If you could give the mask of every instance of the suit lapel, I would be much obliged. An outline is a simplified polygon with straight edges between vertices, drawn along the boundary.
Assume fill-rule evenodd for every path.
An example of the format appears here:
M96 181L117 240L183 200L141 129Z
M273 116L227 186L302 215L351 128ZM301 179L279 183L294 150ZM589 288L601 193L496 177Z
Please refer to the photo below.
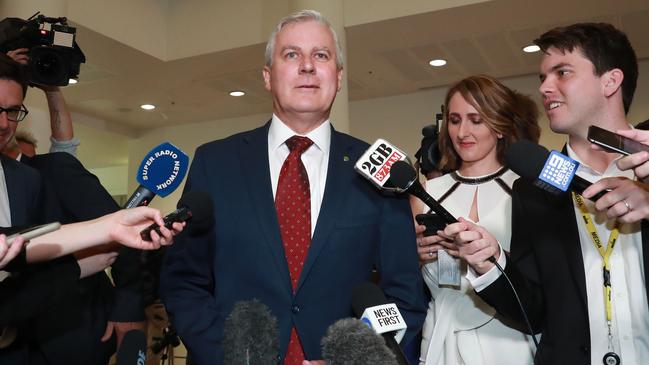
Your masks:
M345 194L345 181L350 181L349 175L354 173L352 166L353 162L344 158L351 146L344 144L340 133L336 132L332 127L331 143L326 182L322 203L312 240L308 253L298 284L296 294L300 289L323 248L328 242L328 237L334 229L336 220L343 200L347 198L347 194Z
M575 214L572 193L566 193L555 199L551 199L554 205L557 209L557 219L556 223L560 228L556 230L559 234L559 239L561 246L566 254L569 267L575 285L580 295L583 310L587 311L587 300L584 263L581 247L581 241L579 235L579 230L577 217ZM564 145L561 152L568 157L567 145Z
M290 276L282 242L273 198L269 167L268 148L268 133L270 121L262 127L254 130L244 137L242 145L238 152L239 154L245 181L244 183L254 205L254 209L265 237L264 241L270 251L278 271L284 280L287 290L292 293Z
M557 207L555 225L559 243L563 249L567 258L569 269L575 285L579 293L583 310L587 310L587 300L585 275L582 251L577 218L574 212L574 206L572 202L572 194L564 194L556 200L555 198L553 204Z

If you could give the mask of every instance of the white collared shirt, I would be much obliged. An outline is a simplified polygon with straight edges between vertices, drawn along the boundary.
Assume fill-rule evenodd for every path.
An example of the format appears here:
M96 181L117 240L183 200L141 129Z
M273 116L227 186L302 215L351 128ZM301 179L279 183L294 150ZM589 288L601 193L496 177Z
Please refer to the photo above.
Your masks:
M642 237L640 223L620 225L618 241L610 258L611 272L612 328L614 352L619 355L623 364L645 364L649 356L649 312L644 276ZM596 364L602 363L603 356L608 352L608 329L606 321L602 269L603 259L595 247L582 218L581 211L575 206L575 212L578 227L585 274L591 345L591 363ZM603 178L621 176L634 179L633 170L622 171L617 168L616 160L611 163L603 173L599 173L581 162L578 156L568 145L568 156L580 162L577 175L593 183ZM592 201L585 199L585 204L593 218L593 222L602 243L607 244L615 219L607 219L605 212L597 212Z
M329 155L331 140L331 128L329 120L325 120L322 124L312 131L303 136L307 137L314 142L302 155L301 159L306 169L309 181L311 201L311 234L313 235L323 198L327 175ZM292 130L273 113L268 135L268 150L270 173L272 187L273 197L275 197L281 168L285 160L288 156L290 152L285 143L286 140L295 135L300 135Z
M0 227L12 227L11 219L10 206L5 176L4 169L1 162L0 165ZM5 271L0 271L0 282L6 279L10 275Z
M5 227L12 227L11 217L10 206L7 187L6 184L6 180L5 176L4 169L0 162L0 226Z

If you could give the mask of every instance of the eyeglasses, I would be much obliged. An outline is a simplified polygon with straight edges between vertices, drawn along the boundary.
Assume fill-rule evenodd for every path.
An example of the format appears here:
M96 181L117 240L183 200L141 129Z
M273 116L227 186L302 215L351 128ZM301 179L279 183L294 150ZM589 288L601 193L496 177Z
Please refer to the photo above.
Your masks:
M23 105L22 104L20 108L6 108L0 107L0 114L2 114L2 112L6 112L8 121L18 122L22 121L27 116L28 112L27 108Z

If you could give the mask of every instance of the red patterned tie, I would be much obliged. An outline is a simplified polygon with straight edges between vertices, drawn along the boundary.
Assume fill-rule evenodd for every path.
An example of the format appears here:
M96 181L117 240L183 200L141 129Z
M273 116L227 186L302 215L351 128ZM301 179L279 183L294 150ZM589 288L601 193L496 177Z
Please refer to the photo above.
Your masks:
M311 240L311 215L310 192L307 172L301 160L302 153L312 145L313 141L306 137L294 136L285 141L290 152L283 164L280 172L275 201L276 210L293 290L295 292ZM293 326L285 359L285 365L301 365L304 358L303 351L296 330Z

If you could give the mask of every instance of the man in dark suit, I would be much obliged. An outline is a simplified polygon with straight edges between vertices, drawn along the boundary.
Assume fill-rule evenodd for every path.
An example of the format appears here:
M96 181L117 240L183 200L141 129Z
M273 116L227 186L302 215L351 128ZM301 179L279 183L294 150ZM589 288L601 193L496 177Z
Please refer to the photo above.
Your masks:
M69 291L69 280L79 277L79 267L71 258L62 258L51 262L32 266L26 271L4 283L5 288L17 283L13 286L21 290L19 297L17 292L3 292L3 309L7 308L14 323L24 319L33 318L34 314L43 311L49 305L64 297L73 304L74 288ZM23 226L43 222L42 183L40 175L33 169L7 157L0 156L2 167L0 197L0 226ZM15 132L17 125L27 114L26 108L22 105L27 86L19 67L15 62L4 55L0 55L0 124L0 149L7 144ZM0 351L0 362L9 364L25 362L25 343L19 340ZM12 306L4 306L11 300ZM23 285L29 285L28 289Z
M516 288L535 332L541 332L541 342L536 357L544 364L598 364L641 364L649 357L649 308L647 304L647 287L649 271L649 227L639 212L645 210L649 196L646 185L635 181L632 170L622 171L617 164L621 155L592 148L586 136L590 124L613 131L630 129L626 116L635 90L638 66L635 54L626 36L609 24L585 23L552 29L535 41L544 53L540 67L541 93L552 131L568 135L568 141L564 153L581 163L576 173L587 180L599 182L584 192L583 197L568 193L558 196L547 193L520 179L513 186L511 255L505 256L493 237L482 228L467 222L461 222L447 227L445 234L454 237L462 257L472 268L468 276L479 295L504 315L524 324L521 312L505 279L488 259L495 255ZM586 200L606 188L613 190L594 202Z
M104 264L92 269L96 270L112 264L112 275L115 287L103 271L82 278L79 282L80 306L62 305L56 310L51 310L34 320L34 331L39 333L39 348L44 355L51 363L90 364L107 364L123 334L129 329L143 328L144 312L143 296L140 289L140 250L120 246L117 260L113 254L118 248L98 247L74 254L84 270L86 265L83 260L109 260ZM44 202L43 213L47 222L58 221L64 224L94 219L119 210L119 206L101 184L97 177L91 173L70 153L55 152L31 156L22 155L21 162L36 169L44 180ZM117 329L117 336L113 336L113 326Z
M411 214L406 198L385 197L353 170L353 164L369 146L365 143L334 130L329 121L330 110L342 78L342 55L333 30L326 20L316 11L302 11L283 19L267 45L264 81L273 98L273 118L262 127L201 146L195 154L185 191L201 190L209 192L215 204L215 225L209 233L188 239L167 252L161 276L161 295L177 330L196 362L201 365L221 364L223 360L223 322L237 301L256 299L267 305L278 320L280 351L279 355L285 364L302 364L302 359L321 360L320 341L328 326L340 318L352 316L351 293L355 286L369 280L375 266L381 276L380 283L389 300L397 304L409 327L403 344L416 333L424 319L424 307Z
M7 287L21 288L20 297L33 300L2 307L13 313L12 323L18 323L18 341L11 347L0 352L3 363L28 361L34 363L106 364L115 350L115 336L111 337L113 325L127 327L145 318L139 288L139 251L128 248L119 248L123 254L114 277L119 290L115 291L106 274L102 272L78 281L110 264L99 261L107 254L89 251L80 253L78 262L72 255L49 262L33 265L19 275L12 277ZM76 158L66 153L51 153L32 157L23 155L20 163L3 155L1 157L8 204L1 208L10 214L11 219L0 218L2 226L23 226L53 221L69 223L92 219L116 211L119 207L94 176L84 168ZM22 103L27 86L19 66L3 54L0 63L0 80L5 87L0 92L3 119L0 124L0 149L4 148L15 132L17 124L27 113ZM106 331L108 342L103 344L100 340ZM29 360L20 357L28 353ZM108 258L114 260L114 254Z

